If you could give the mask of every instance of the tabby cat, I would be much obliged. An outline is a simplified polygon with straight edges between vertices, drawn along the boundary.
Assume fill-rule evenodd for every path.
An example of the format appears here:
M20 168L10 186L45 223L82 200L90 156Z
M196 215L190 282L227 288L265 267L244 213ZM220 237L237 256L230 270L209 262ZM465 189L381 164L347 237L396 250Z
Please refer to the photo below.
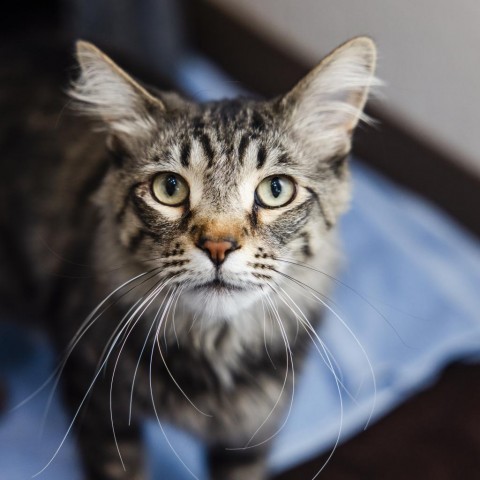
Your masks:
M31 106L16 127L30 126L31 153L22 157L6 132L2 138L2 158L0 222L4 244L20 253L25 278L30 302L40 305L49 317L57 349L65 356L59 371L77 438L88 480L140 480L146 478L140 443L140 423L146 414L165 419L199 436L207 445L212 480L258 480L266 478L266 454L290 407L295 375L313 338L322 299L336 264L335 224L349 201L349 178L346 159L350 149L352 133L360 118L372 82L377 50L370 38L360 37L347 42L328 56L286 95L267 101L240 99L197 104L174 93L167 93L139 84L92 44L81 41L76 46L80 72L70 91L74 113L59 110L57 96ZM0 282L0 290L12 296L18 264ZM5 247L1 255L4 266L13 263Z

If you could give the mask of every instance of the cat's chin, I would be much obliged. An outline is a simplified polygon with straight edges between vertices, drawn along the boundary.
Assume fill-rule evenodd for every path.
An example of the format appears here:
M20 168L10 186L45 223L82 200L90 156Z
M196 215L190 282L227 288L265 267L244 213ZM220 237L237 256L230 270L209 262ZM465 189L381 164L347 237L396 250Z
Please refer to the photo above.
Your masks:
M255 302L259 300L261 293L258 289L248 289L244 287L221 281L214 281L196 286L184 294L182 302L188 310L202 317L205 321L228 320L249 309Z

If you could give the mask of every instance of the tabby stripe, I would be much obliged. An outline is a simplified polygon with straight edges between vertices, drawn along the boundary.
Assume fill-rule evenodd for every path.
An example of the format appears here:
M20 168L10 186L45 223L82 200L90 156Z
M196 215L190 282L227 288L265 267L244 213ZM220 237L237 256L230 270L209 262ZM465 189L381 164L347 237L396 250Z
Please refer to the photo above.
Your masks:
M118 212L116 214L115 219L117 224L118 224L122 223L126 213L126 211L131 200L137 187L142 183L138 182L130 187L128 194L125 197L122 206Z
M258 221L258 205L255 203L254 203L251 214L249 215L249 219L252 231L257 227Z
M341 177L343 172L344 172L343 168L347 160L348 156L348 154L341 154L343 155L338 155L333 157L328 160L328 162L331 167L334 174L337 178Z
M140 229L137 233L130 238L129 244L127 248L131 253L135 253L139 246L146 237L151 238L154 242L158 243L162 243L162 237L155 233L144 229ZM180 262L179 260L175 262Z
M112 137L110 141L110 146L108 150L111 160L113 164L116 168L122 168L124 165L126 160L130 158L130 154L125 146L121 140L117 137Z
M131 198L136 212L139 219L149 230L152 225L160 226L158 220L159 216L157 212L132 192Z
M227 337L230 330L229 326L227 322L225 322L222 326L216 337L214 341L214 347L217 352L220 348L223 342Z
M241 138L238 149L238 157L241 164L243 164L244 160L244 155L247 148L249 144L250 138L248 134L244 134Z
M130 253L135 253L137 250L140 244L146 236L146 232L143 230L139 230L136 234L131 237L129 242L128 247L127 247Z
M280 244L285 245L296 239L299 235L298 232L303 229L308 220L314 202L313 198L309 197L301 204L295 207L271 224L270 224L269 228Z
M290 157L287 153L283 153L278 157L277 162L280 164L286 165L290 165L293 163Z
M202 117L201 116L197 116L192 120L192 124L194 131L194 132L198 136L205 127L205 123Z
M193 217L193 214L188 204L185 208L185 213L182 215L179 226L179 231L183 233L187 231L189 227L191 221Z
M115 167L119 169L123 167L125 162L126 156L121 152L117 152L119 151L111 150L113 151L109 151L109 155Z
M184 167L188 167L189 166L190 158L191 147L190 142L185 142L182 147L181 152L180 159L181 163Z
M203 133L199 138L200 141L206 157L207 157L208 165L209 169L213 165L214 153L211 143L210 139L207 134Z
M252 114L251 128L260 132L264 130L265 128L265 122L261 114L257 111L253 111Z
M306 187L309 192L313 198L314 198L318 205L326 226L328 230L329 229L332 228L333 224L332 223L328 218L325 212L325 210L321 201L318 195L314 190L309 187Z
M266 154L266 149L262 144L259 149L257 155L257 169L258 169L262 168L265 162L267 153Z
M230 473L240 467L240 471L244 470L249 472L249 477L244 478L259 478L259 472L263 472L266 452L266 447L249 450L229 450L222 447L213 447L208 452L208 462L211 467L212 478L231 478Z
M310 235L306 232L302 232L300 236L304 239L304 243L302 247L302 252L304 256L308 258L312 257L312 253L310 245Z

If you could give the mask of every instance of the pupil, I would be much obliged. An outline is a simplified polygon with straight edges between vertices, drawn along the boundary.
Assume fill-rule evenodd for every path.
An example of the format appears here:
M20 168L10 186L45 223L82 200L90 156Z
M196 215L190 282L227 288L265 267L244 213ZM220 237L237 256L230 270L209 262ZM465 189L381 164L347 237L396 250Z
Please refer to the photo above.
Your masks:
M171 175L167 177L166 182L165 188L166 192L169 196L173 196L176 192L178 187L177 179L175 176Z
M272 195L276 198L280 195L282 190L282 186L279 178L277 177L276 177L272 179L271 184L271 189Z

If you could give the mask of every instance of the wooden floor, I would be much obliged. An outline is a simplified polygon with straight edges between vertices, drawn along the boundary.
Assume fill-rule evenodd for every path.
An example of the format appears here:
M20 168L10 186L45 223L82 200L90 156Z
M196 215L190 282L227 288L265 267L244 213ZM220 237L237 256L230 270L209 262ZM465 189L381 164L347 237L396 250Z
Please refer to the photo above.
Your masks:
M333 457L318 478L324 480L474 480L480 479L480 365L457 365L448 368L436 384L427 390L417 395L378 423L337 449ZM275 480L311 480L325 462L326 457L321 457L276 477Z

